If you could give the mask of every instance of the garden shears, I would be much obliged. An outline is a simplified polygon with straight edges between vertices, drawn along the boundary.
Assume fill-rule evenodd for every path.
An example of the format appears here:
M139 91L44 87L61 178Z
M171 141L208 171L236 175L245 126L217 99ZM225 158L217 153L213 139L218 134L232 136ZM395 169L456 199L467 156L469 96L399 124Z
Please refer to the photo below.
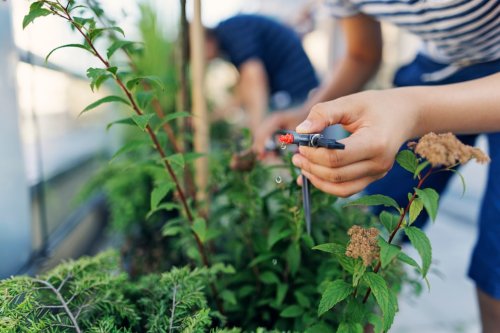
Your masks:
M329 149L344 149L345 145L336 141L335 139L327 138L322 134L317 133L313 134L300 134L293 131L286 131L285 134L279 136L279 141L283 144L295 144L299 146L317 147L321 147ZM311 222L310 199L309 179L302 174L302 189L303 205L307 234L311 235Z

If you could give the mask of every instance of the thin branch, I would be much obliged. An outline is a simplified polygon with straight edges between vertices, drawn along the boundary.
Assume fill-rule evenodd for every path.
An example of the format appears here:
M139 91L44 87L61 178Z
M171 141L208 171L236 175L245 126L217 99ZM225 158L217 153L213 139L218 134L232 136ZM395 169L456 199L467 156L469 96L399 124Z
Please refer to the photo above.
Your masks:
M52 284L47 281L46 281L39 279L33 279L33 281L43 285L49 288L57 297L60 302L73 325L73 326L77 333L81 333L82 332L73 314L69 308L67 304L59 290L55 288Z

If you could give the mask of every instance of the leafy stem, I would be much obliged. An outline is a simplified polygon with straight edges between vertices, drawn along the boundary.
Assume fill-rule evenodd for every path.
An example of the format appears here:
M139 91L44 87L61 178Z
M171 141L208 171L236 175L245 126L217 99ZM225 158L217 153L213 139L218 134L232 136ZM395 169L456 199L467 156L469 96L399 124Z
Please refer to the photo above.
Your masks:
M408 213L413 202L417 196L417 189L421 188L428 177L433 173L434 169L430 168L424 176L420 178L415 190L414 191L405 208L400 214L397 226L395 228L391 233L388 240L388 243L391 244L395 236L400 229L405 217ZM379 259L373 271L374 273L378 273L381 267L381 260ZM371 288L368 289L363 299L363 303L366 303L371 293Z

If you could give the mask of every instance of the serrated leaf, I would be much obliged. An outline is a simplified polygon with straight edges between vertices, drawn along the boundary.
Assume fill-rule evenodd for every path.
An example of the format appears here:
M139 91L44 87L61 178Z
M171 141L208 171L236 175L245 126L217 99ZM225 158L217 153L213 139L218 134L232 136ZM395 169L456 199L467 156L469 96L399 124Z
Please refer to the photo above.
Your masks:
M287 318L293 318L298 317L302 315L304 311L303 308L297 305L291 305L287 307L280 313L280 317Z
M107 58L110 59L114 54L117 50L122 49L126 49L130 46L131 46L136 43L135 42L129 41L120 40L112 43L112 44L107 50Z
M385 330L388 330L392 324L396 311L391 303L390 295L389 294L389 290L385 281L382 277L373 272L369 272L363 276L363 280L371 289L373 295L378 304L382 311L384 320L383 321Z
M299 244L294 242L295 243L290 244L286 253L286 258L290 272L293 276L296 274L299 268L301 260L301 255L300 248Z
M427 188L423 189L415 189L417 195L421 200L424 206L432 221L434 221L437 215L438 207L439 195L434 189L430 188Z
M95 54L93 52L88 46L80 44L67 44L55 48L51 50L45 58L45 62L47 63L51 55L56 51L63 48L78 48L83 49L91 53L91 54Z
M118 102L130 106L130 105L127 100L119 96L115 96L113 95L111 96L107 96L98 100L95 102L89 105L82 111L81 111L80 115L93 109L103 104L107 103Z
M141 130L145 131L151 119L153 118L154 114L150 113L147 114L137 115L132 115L131 117L132 119L135 123Z
M270 271L266 271L259 275L259 280L266 284L276 284L280 282L280 281L276 274Z
M415 198L410 206L409 213L409 224L411 225L418 217L423 209L424 206L421 199L419 198Z
M156 209L159 204L164 197L172 190L176 187L174 183L165 183L167 184L162 184L154 188L152 192L151 193L150 205L151 209L152 210Z
M336 333L362 333L364 332L363 327L360 323L353 323L347 322L343 322L341 323L340 323Z
M395 200L387 196L378 194L374 194L376 195L371 195L365 196L350 202L345 205L346 207L349 206L373 206L382 205L388 207L392 207L398 210L399 212L400 208L399 206Z
M165 159L168 161L168 162L174 164L183 168L185 167L185 162L183 154L179 153L177 153L172 155L171 155Z
M94 91L94 89L99 89L103 82L104 82L108 79L113 77L107 69L99 68L88 68L86 73L88 78L91 79L90 88L91 86L92 91Z
M52 14L50 10L43 8L42 7L44 3L43 1L38 1L31 4L29 12L24 18L23 21L23 30L37 18L47 16L51 14Z
M207 226L205 219L199 217L194 220L192 227L193 230L198 237L203 244L206 240Z
M333 282L329 283L327 287L323 293L318 309L318 316L320 316L331 309L337 304L349 296L354 290L352 286L344 281L339 279Z
M396 159L397 163L403 168L413 174L417 168L418 166L418 161L416 156L412 151L408 150L402 150L397 154Z
M126 86L129 90L133 89L143 81L147 82L156 88L161 90L165 90L164 86L160 78L159 78L155 76L140 76L142 77L137 77L128 81L126 84Z
M432 249L431 244L428 238L423 231L415 227L405 227L404 230L410 241L419 254L422 260L422 273L423 277L425 277L429 269L432 259Z
M417 167L414 173L414 178L417 178L419 175L430 163L429 161L425 161L421 163L417 166Z
M393 259L398 255L401 250L401 248L395 245L391 244L389 244L386 240L381 237L379 237L378 242L378 244L380 248L380 259L382 267L382 268L386 268Z
M397 226L399 222L400 216L393 214L390 213L386 211L382 211L379 216L379 219L381 223L386 229L389 233L392 233Z

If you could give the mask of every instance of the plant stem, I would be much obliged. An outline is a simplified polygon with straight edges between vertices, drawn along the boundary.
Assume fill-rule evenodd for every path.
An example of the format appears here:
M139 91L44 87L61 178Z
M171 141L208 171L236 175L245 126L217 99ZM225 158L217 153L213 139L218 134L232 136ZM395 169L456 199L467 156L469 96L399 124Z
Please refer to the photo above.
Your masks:
M172 332L174 319L175 317L176 301L177 286L176 284L173 288L173 296L171 313L169 327L169 333Z
M56 296L60 302L65 311L73 325L73 326L77 333L81 333L82 331L79 326L75 317L69 307L67 303L60 292L60 289L62 287L62 283L60 287L60 288L55 288L52 284L47 281L46 281L39 279L33 279L34 282L36 282L45 286L53 292ZM65 282L64 280L63 283Z
M395 236L401 227L403 221L406 215L409 211L411 205L415 199L417 195L417 191L414 191L412 196L409 200L404 210L400 215L398 223L396 227L389 236L388 243L391 244ZM420 189L425 181L432 173L433 169L431 168L419 181L415 189ZM381 267L381 260L379 259L373 271L374 273L378 273ZM363 303L366 303L371 293L371 288L368 289L363 299Z
M145 129L154 145L162 160L165 169L175 184L178 196L190 225L194 223L194 218L180 183L171 165L167 159L165 152L161 146L157 137L149 124L148 124ZM111 67L108 61L106 61L95 47L94 43L75 21L67 9L63 9L66 16L58 15L63 17L72 24L75 28L83 37L93 51L95 56L103 63L107 70ZM129 101L132 108L137 115L144 115L133 97L131 92L117 75L112 75L115 81L126 96ZM210 265L206 251L198 235L193 231L194 236L200 256L204 266L209 267ZM217 306L220 312L224 312L215 285L211 282L210 286L216 300Z

